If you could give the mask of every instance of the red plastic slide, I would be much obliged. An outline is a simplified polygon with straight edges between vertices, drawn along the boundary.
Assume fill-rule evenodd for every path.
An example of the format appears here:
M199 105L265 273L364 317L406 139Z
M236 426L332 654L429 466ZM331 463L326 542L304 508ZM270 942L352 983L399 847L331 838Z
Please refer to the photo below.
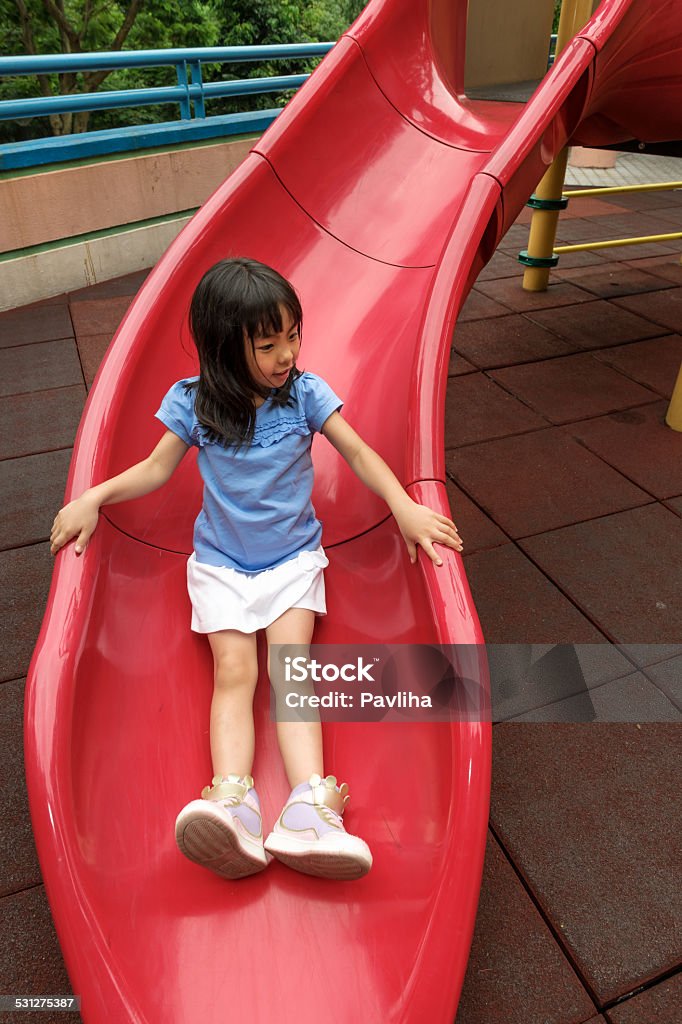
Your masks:
M57 557L48 606L26 686L26 758L31 810L42 871L67 967L86 1022L169 1024L228 1022L452 1022L468 959L479 893L488 813L491 749L491 722L417 723L329 724L326 733L326 766L351 786L349 826L369 842L375 867L361 882L331 883L297 874L278 863L253 878L227 883L183 859L174 846L173 825L177 811L205 785L210 775L208 727L213 668L207 641L191 633L184 571L202 492L192 452L167 486L144 499L107 508L82 559L68 545ZM305 314L301 366L322 375L345 400L345 418L382 454L415 498L449 514L444 481L443 415L451 332L466 292L551 160L580 124L586 142L679 137L682 4L667 0L609 0L570 45L526 106L467 101L462 95L466 0L374 0L236 171L195 216L150 275L110 347L88 400L76 442L65 499L145 458L164 429L153 415L170 383L197 370L185 325L190 294L206 267L228 254L246 254L272 264L293 281L302 296ZM459 555L449 551L439 569L423 558L413 567L386 505L363 487L324 439L315 439L315 506L324 524L329 615L320 624L316 642L481 644L482 637ZM288 791L276 750L266 678L260 679L257 703L258 754L254 770L269 826Z

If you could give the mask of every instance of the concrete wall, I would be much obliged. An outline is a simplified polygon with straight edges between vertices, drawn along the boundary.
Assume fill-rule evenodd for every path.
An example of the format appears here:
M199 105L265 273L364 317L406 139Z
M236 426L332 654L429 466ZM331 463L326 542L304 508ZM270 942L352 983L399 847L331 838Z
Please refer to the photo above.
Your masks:
M467 33L465 89L496 84L506 84L542 78L546 70L553 16L554 0L469 0Z
M0 309L11 308L153 265L191 215L243 160L254 143L252 137L143 155L94 161L64 168L0 178Z

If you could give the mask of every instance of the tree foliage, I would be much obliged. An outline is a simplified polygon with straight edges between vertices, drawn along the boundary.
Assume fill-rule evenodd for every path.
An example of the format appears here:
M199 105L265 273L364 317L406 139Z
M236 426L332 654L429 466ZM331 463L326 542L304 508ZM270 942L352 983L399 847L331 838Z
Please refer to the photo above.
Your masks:
M0 22L5 30L0 38L0 54L7 55L205 46L248 45L336 40L365 6L366 0L183 0L182 4L172 0L0 0ZM159 68L16 77L0 81L0 98L81 93L97 90L139 88L175 84L174 68ZM33 118L23 123L0 121L0 142L95 129L176 119L179 113L176 105ZM205 66L204 76L207 81L295 73L312 70L317 61L295 62L274 61L258 64ZM209 114L285 103L288 93L274 98L267 95L244 98L241 102L218 100L211 104Z

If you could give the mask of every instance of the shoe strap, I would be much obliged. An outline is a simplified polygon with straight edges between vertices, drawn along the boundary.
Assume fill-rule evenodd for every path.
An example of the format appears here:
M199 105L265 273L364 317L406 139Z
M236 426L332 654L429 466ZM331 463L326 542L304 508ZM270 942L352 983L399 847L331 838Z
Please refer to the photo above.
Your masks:
M217 801L237 797L242 801L254 784L253 778L249 775L241 777L235 774L228 774L228 777L216 776L212 779L212 785L205 787L202 791L202 798Z
M336 776L330 775L323 779L317 774L312 774L309 780L310 792L299 794L298 800L315 805L324 805L330 808L339 816L343 814L346 805L350 798L348 785L344 783L338 788Z

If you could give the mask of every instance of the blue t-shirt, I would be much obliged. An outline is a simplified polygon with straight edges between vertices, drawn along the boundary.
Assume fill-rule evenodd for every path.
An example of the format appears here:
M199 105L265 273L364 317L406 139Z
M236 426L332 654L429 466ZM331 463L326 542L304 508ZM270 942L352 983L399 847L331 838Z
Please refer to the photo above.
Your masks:
M197 465L204 483L203 505L194 527L194 548L197 561L217 566L227 566L242 572L257 572L280 565L306 550L314 550L320 545L322 529L312 504L313 470L311 455L312 436L343 403L324 381L313 373L305 372L292 384L290 404L279 408L268 398L256 411L255 433L252 443L237 450L235 446L208 441L206 428L197 420L194 410L195 389L186 392L183 385L199 377L186 378L174 384L165 395L156 417L187 444L198 447Z

